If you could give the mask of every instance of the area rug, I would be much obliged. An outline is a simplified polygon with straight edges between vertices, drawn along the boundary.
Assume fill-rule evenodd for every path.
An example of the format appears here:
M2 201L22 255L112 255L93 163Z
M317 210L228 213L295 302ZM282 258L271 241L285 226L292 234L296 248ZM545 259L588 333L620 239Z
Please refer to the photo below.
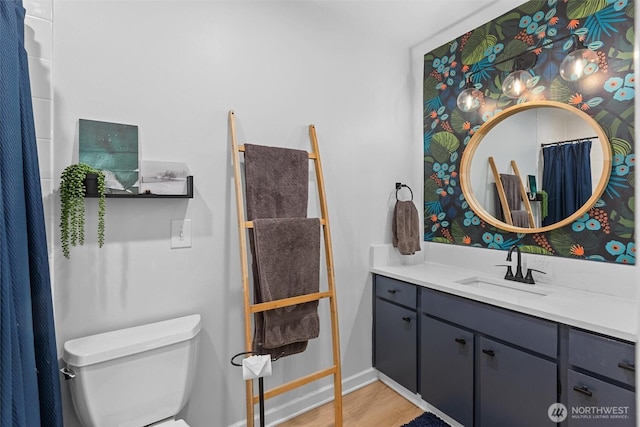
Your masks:
M431 412L426 412L421 415L408 423L400 427L450 427L449 424L444 421Z

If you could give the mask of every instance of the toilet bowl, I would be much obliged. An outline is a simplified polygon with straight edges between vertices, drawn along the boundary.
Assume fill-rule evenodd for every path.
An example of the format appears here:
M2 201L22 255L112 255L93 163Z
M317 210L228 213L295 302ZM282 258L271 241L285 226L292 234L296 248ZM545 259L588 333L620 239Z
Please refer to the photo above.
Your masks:
M84 427L188 427L186 421L174 419L187 403L192 386L197 358L201 317L197 314L84 337L67 341L64 345L63 359L66 365L61 371L68 381L75 410Z

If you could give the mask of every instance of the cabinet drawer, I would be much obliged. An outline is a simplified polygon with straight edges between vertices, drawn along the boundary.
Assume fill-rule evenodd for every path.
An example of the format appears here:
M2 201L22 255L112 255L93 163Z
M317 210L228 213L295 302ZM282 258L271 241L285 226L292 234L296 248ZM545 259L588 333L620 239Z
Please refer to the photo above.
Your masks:
M630 385L635 385L635 346L631 343L624 342L575 329L570 329L569 334L569 364L621 382Z
M567 390L568 398L568 425L572 427L579 426L602 426L631 427L635 426L635 393L626 389L574 371L569 369Z
M409 308L416 309L417 297L417 288L415 285L393 279L383 276L375 275L375 291L377 296L385 299L405 306Z
M422 310L426 313L491 336L557 359L557 345L558 327L556 323L538 318L514 312L487 304L477 302L425 288L422 292Z

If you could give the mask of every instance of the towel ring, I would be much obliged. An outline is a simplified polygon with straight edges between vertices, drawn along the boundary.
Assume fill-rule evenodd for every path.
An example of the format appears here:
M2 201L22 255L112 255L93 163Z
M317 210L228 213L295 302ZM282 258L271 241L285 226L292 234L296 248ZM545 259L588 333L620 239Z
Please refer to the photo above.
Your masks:
M408 185L400 183L396 183L396 200L400 200L398 198L398 192L402 187L406 187L410 191L411 195L411 201L413 201L413 193L411 189Z

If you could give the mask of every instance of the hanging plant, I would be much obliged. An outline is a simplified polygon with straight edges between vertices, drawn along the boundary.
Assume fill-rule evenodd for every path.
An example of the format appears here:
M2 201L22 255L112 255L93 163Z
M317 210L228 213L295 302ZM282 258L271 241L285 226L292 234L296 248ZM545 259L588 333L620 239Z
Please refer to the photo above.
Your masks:
M98 226L97 230L98 246L102 247L104 243L104 217L106 204L105 199L105 177L103 172L83 163L69 165L62 173L60 189L61 209L61 245L65 258L70 258L70 246L84 245L85 210L84 199L87 192L87 177L94 173L97 180L98 210Z

